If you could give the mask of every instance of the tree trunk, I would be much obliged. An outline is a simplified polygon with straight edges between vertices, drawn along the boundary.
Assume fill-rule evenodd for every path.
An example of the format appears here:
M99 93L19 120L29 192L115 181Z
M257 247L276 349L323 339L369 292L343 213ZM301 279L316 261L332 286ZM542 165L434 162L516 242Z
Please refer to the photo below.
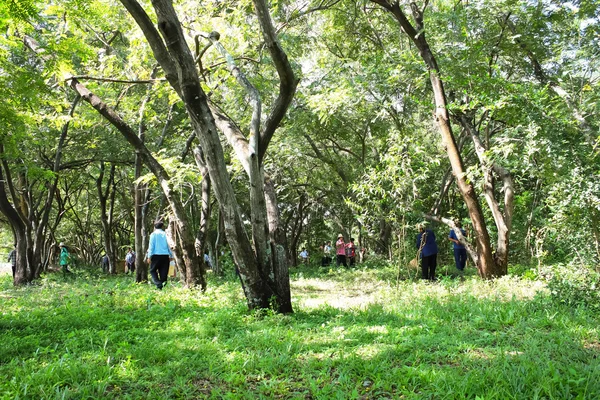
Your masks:
M143 210L144 206L143 202L144 198L143 195L145 191L145 184L139 183L138 180L142 173L142 157L136 150L135 157L135 178L136 182L134 185L134 205L135 209L134 226L135 231L134 238L135 251L136 255L135 264L135 271L136 275L135 279L137 283L147 282L148 278L148 266L145 260L146 257L144 243L145 245L143 233L145 229L144 228ZM143 135L139 135L142 142L143 142Z
M254 5L265 41L280 79L280 91L271 113L265 121L265 127L258 138L260 123L260 103L258 97L253 97L253 122L251 132L251 152L244 153L240 160L243 164L247 164L250 175L253 207L252 216L255 250L247 235L227 170L215 120L216 113L212 112L207 97L200 84L195 61L186 42L179 20L169 0L152 0L158 21L159 34L144 10L133 0L121 0L143 31L157 60L165 72L168 81L184 102L190 121L204 153L214 192L221 209L226 236L239 271L249 308L269 307L271 298L279 296L266 273L266 207L261 204L265 202L260 186L264 184L262 174L262 156L276 128L283 117L293 97L297 83L289 63L276 38L265 1L255 0ZM223 118L226 124L234 125L231 120ZM210 40L218 40L212 34Z
M171 2L167 0L152 0L158 19L158 25L167 45L168 51L177 67L178 79L178 85L192 125L196 133L205 156L210 176L215 188L215 194L223 212L225 224L225 230L234 258L239 270L248 303L249 308L268 308L272 297L275 293L261 274L254 251L245 230L241 216L226 168L224 156L213 116L208 105L207 98L199 82L194 60L185 41L182 29Z
M200 258L200 262L204 265L205 269L207 266L204 260L204 253L207 246L207 242L211 212L211 204L210 200L211 182L202 151L200 147L196 147L193 151L196 163L202 175L201 192L200 221L200 225L196 236L196 240L195 244L197 253Z
M103 240L103 247L109 261L109 274L116 274L116 261L114 251L114 241L112 229L113 229L108 216L107 204L110 194L111 189L114 189L113 185L115 172L115 165L111 164L108 181L105 190L102 186L105 173L105 167L104 162L101 162L100 167L100 173L96 181L97 192L100 205L100 218L102 226Z
M6 182L2 167L0 167L0 210L7 219L13 230L16 241L16 252L17 252L15 273L13 279L13 284L16 286L28 283L27 264L27 258L26 227L16 210L10 202L8 198L4 182ZM4 148L2 143L0 143L0 154L4 154Z
M269 226L269 241L271 256L272 269L274 276L275 285L280 296L279 297L278 311L282 313L293 313L291 301L289 274L289 265L286 258L285 245L285 236L281 224L279 209L274 184L272 180L267 176L265 179L266 206Z
M487 150L477 132L475 127L471 121L466 115L462 114L459 119L461 124L473 140L475 151L479 159L481 167L484 173L484 196L494 219L498 234L495 261L499 269L505 274L507 274L510 237L514 205L514 187L511 175L507 170L496 162L490 160L486 153ZM504 193L504 206L502 210L495 196L495 189L493 173L497 175L503 183L502 193Z

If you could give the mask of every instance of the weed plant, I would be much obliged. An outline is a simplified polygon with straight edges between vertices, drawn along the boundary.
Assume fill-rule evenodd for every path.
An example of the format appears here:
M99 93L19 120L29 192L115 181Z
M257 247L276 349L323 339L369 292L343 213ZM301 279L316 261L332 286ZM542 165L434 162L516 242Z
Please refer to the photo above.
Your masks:
M101 276L82 269L67 279L59 273L50 274L35 285L14 289L8 275L0 280L2 307L0 322L0 395L2 399L394 399L600 399L600 346L597 314L585 307L574 308L552 302L543 282L507 277L489 282L468 275L464 282L449 275L432 284L401 277L398 281L395 265L345 270L307 266L293 271L292 285L295 314L280 315L267 311L248 312L239 283L233 275L223 279L210 276L207 293L185 289L173 281L161 292L146 284L135 284L130 276Z

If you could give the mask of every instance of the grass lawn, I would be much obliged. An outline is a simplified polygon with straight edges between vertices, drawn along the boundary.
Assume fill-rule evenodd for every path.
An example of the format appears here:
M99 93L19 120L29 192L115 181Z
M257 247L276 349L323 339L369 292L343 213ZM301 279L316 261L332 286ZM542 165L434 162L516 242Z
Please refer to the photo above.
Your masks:
M260 399L571 399L600 399L600 341L598 334L599 317L589 310L569 308L552 303L542 282L509 277L488 283L471 276L462 281L447 276L434 284L406 280L398 282L393 268L369 268L347 271L303 267L293 271L292 284L295 314L279 315L268 312L248 312L238 281L209 277L209 288L206 293L188 291L172 280L162 292L133 282L130 276L103 277L79 270L73 279L64 279L60 273L51 274L34 286L13 289L9 276L0 277L1 314L0 319L0 399Z

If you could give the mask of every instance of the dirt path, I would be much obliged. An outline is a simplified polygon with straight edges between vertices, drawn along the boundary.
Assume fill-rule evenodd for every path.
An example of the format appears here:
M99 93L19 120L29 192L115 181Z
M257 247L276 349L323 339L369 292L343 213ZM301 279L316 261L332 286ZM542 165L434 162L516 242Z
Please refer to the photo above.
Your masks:
M328 305L335 308L346 309L364 306L372 303L384 301L380 290L381 283L363 282L342 283L333 281L325 281L318 279L306 279L302 278L291 282L292 291L300 301L303 307L314 308L324 305Z

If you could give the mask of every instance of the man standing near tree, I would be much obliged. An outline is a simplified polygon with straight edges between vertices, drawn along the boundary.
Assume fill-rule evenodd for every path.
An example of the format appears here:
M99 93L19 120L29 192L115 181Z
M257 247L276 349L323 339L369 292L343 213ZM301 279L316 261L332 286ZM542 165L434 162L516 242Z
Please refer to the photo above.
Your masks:
M449 240L453 242L453 249L456 268L458 269L461 275L464 271L466 263L467 257L466 249L464 245L460 243L454 229L451 229L448 236ZM466 231L463 229L460 220L455 223L456 226L461 232L464 237L466 237Z
M14 244L13 247L13 249L9 252L7 261L11 263L12 271L12 275L14 280L16 269L16 255L17 257L16 250L16 244Z
M170 260L173 258L171 250L168 244L166 233L163 229L165 225L160 221L155 224L155 231L150 235L149 244L147 255L147 261L150 265L150 272L153 282L160 291L166 285L169 269Z
M126 274L129 274L131 271L133 275L135 271L135 261L136 257L135 253L130 246L127 253L125 257Z
M420 232L417 237L416 244L421 261L422 274L422 278L427 280L434 281L435 279L435 273L437 265L437 257L438 249L434 232L430 229L425 228L424 223L418 226Z

